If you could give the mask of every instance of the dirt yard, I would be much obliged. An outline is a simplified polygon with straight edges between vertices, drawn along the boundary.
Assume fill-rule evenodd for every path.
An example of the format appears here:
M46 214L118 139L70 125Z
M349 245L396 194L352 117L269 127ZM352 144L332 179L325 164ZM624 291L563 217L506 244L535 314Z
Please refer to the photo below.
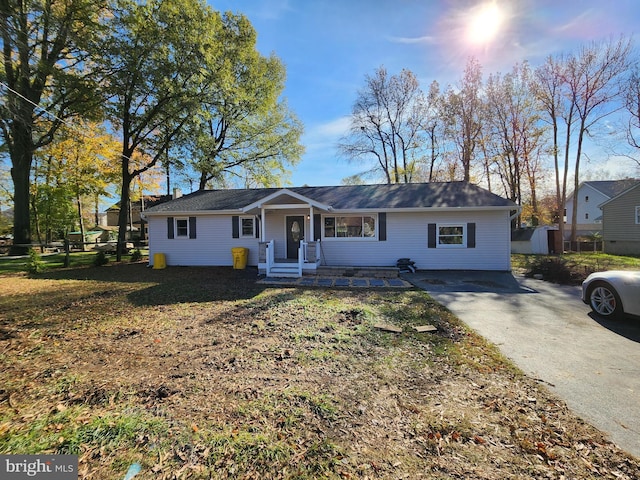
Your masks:
M153 271L138 263L46 272L34 279L18 274L0 278L0 453L78 453L81 479L122 479L130 465L137 463L142 467L137 479L217 478L478 479L634 479L640 477L640 464L578 418L541 385L523 375L422 291L275 288L256 284L256 270L239 271L223 268L171 268ZM416 333L412 327L430 324L438 328L434 333ZM380 330L379 323L403 328L402 334Z

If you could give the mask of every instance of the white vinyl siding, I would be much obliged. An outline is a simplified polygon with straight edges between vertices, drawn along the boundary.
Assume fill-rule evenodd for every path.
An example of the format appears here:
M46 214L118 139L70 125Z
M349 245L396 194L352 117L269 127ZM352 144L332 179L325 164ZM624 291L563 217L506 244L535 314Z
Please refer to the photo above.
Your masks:
M579 190L578 197L579 201L577 214L578 224L587 224L590 226L582 228L600 228L600 221L595 219L601 218L602 212L598 206L610 198L598 191L588 184L583 184ZM573 206L574 197L572 196L566 201L566 223L570 226L572 222ZM587 202L586 198L590 199Z
M372 241L364 239L347 242L323 241L321 247L323 264L346 266L394 266L399 258L407 257L414 261L418 269L429 269L456 270L461 269L510 271L510 226L508 211L486 212L398 213L388 212L386 229L387 233L387 241ZM428 223L434 223L466 225L468 223L476 223L476 248L428 248L428 236L427 227Z
M352 238L342 241L338 239L322 241L319 253L322 265L343 266L395 266L398 259L407 257L414 261L418 269L438 270L491 270L510 271L510 224L508 211L481 211L477 212L386 212L386 241L369 238ZM154 253L165 253L167 265L204 265L233 266L231 247L249 247L248 265L257 266L259 238L232 238L232 215L199 215L197 219L197 238L191 240L185 249L185 243L167 239L167 217L149 217L150 259L152 263ZM475 222L475 248L428 248L428 226L431 222L440 225L467 225ZM305 219L305 236L310 239L310 222L309 209L271 211L267 213L264 227L266 241L275 240L275 258L284 258L286 254L286 235L285 216L290 215L302 215ZM378 219L377 214L358 214L362 216L368 215Z
M158 253L165 253L167 266L203 266L207 265L224 266L233 266L231 247L245 247L250 249L248 265L257 265L258 259L258 238L232 238L232 224L231 215L202 215L197 217L197 238L190 239L188 243L167 238L167 217L161 217L153 216L148 218L150 263L153 263L153 254Z

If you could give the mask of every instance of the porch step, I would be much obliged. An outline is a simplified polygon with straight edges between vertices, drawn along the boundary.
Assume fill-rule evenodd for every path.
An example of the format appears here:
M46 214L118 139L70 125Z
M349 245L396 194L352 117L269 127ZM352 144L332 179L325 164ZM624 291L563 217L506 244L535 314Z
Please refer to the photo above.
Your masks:
M348 277L361 277L384 278L397 278L399 274L399 269L396 267L369 267L347 266L319 266L316 271L315 275Z
M300 277L298 270L298 265L292 266L280 265L278 266L273 266L270 270L268 276L275 277L279 277L296 278Z

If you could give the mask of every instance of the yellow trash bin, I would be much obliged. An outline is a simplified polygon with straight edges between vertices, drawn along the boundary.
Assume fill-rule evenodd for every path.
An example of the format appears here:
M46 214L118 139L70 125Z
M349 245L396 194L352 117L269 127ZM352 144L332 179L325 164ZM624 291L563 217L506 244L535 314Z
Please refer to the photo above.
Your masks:
M242 247L236 247L232 249L233 263L233 269L245 269L247 264L249 249Z
M166 268L166 258L164 253L156 253L155 252L154 257L153 269L162 269Z

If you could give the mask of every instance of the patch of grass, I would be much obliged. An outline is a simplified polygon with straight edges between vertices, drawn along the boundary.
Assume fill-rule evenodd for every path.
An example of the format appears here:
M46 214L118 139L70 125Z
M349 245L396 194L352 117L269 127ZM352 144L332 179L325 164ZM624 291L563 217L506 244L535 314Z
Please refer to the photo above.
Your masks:
M29 262L29 257L10 258L5 256L0 256L0 275L23 272L26 270ZM71 252L69 256L69 268L75 268L94 265L95 259L98 252L92 251L88 252ZM50 270L63 268L65 260L65 253L57 253L53 254L39 254L41 260L45 269ZM133 262L135 252L130 255L122 255L122 262ZM145 251L141 251L141 259L145 258Z
M558 283L569 283L578 284L591 273L608 270L635 270L640 269L640 257L611 255L603 253L567 253L562 255L540 255L512 254L511 258L512 268L523 271L530 275L541 273L551 281Z
M106 413L95 417L85 405L55 410L50 414L41 416L27 423L17 422L17 426L9 428L0 435L0 453L23 453L36 454L40 453L77 454L82 450L98 449L106 453L121 450L133 449L142 435L155 436L167 431L167 424L158 418L148 416L141 412Z

